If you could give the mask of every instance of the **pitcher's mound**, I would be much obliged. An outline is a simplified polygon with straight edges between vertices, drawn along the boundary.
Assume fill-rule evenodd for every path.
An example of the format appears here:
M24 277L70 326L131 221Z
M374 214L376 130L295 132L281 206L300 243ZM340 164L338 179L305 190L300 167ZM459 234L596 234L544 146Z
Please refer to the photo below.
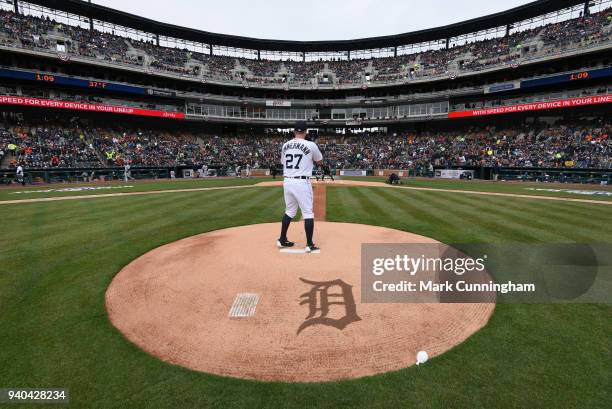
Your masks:
M117 274L106 293L106 305L112 323L130 340L149 353L165 361L200 371L221 375L262 380L315 382L361 377L413 366L417 351L424 350L431 356L439 355L463 341L486 324L494 308L494 303L465 304L361 304L360 299L360 281L361 243L433 243L432 239L387 228L354 224L316 222L315 240L322 250L319 254L282 253L274 246L280 224L260 224L220 230L191 237L154 249L129 264ZM302 295L313 290L313 282L341 280L351 286L356 311L346 312L346 306L333 304L334 287L329 287L329 322L320 319L317 325L306 325L307 318L321 317L321 299L313 306ZM303 248L303 223L292 223L289 238L296 241L296 249ZM340 316L350 316L345 321L333 321L335 306L342 310ZM323 289L318 288L320 297L325 297Z

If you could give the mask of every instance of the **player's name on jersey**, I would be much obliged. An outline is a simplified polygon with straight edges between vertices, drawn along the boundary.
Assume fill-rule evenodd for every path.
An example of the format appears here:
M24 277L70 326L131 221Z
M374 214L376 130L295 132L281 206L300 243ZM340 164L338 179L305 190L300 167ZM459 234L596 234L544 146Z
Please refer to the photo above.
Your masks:
M288 142L283 148L283 152L287 150L293 149L297 149L303 152L307 155L310 153L310 149L304 144L300 142Z

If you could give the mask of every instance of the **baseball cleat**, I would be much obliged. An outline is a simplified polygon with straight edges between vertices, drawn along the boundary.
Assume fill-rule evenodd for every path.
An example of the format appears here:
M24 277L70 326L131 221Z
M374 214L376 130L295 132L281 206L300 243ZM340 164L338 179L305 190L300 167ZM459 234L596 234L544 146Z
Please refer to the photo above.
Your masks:
M310 253L317 250L320 250L320 248L313 244L309 245L308 244L305 248L305 252L307 253Z
M282 242L279 238L279 240L277 240L277 246L278 248L282 248L293 247L295 243L294 242L286 241Z

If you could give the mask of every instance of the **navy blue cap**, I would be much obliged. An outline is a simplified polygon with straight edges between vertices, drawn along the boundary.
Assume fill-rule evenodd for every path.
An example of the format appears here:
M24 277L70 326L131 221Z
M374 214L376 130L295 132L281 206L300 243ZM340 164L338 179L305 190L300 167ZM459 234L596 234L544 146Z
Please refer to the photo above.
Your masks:
M294 128L296 132L306 132L307 128L307 123L304 121L297 121Z

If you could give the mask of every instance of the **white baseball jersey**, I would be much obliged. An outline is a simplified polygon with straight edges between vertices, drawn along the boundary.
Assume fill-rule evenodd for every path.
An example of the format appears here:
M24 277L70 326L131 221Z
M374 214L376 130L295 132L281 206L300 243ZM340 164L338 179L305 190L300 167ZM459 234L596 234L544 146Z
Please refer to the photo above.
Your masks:
M322 155L317 145L313 142L302 139L295 138L283 144L281 155L281 162L283 163L284 171L284 176L288 177L305 176L312 177L313 163L316 161L322 161Z
M23 176L24 174L23 167L20 165L19 165L16 170L16 175L19 176Z
M285 143L282 148L281 159L284 169L284 197L286 206L285 213L292 218L296 215L299 206L304 219L309 219L314 218L313 203L313 193L310 178L312 176L313 162L322 160L322 155L316 143L297 138ZM295 177L305 177L304 179Z

